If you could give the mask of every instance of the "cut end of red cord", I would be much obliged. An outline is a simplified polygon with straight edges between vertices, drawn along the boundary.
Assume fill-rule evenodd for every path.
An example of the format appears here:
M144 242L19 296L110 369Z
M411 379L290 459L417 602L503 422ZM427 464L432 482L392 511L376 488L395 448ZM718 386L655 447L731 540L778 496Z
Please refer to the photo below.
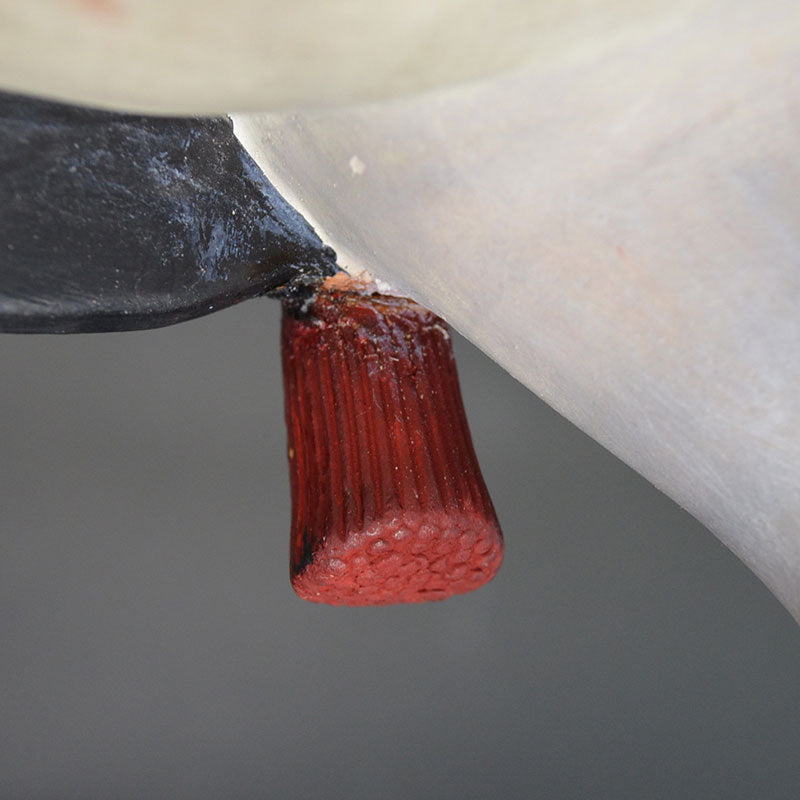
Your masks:
M307 565L291 578L294 591L303 599L335 605L380 605L438 600L473 590L492 578L502 561L502 539L497 525L477 515L429 514L396 517L373 524L366 531L352 531L340 542L324 542Z
M291 578L294 591L305 600L336 605L379 605L439 600L474 589L492 578L502 562L502 535L475 457L461 399L447 325L433 313L408 300L353 291L322 291L305 314L285 309L282 336L292 507Z

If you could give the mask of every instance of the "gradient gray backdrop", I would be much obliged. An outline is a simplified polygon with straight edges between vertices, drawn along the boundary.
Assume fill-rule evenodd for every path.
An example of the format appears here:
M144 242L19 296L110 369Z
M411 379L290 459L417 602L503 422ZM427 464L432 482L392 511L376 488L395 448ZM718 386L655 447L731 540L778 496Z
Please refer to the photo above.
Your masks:
M538 400L463 340L456 340L462 386L477 449L506 537L505 563L494 583L468 596L412 607L333 609L296 600L287 582L289 503L278 352L279 304L270 301L253 301L205 319L154 332L64 337L0 337L0 799L167 798L785 798L800 798L800 630L764 587L698 523Z

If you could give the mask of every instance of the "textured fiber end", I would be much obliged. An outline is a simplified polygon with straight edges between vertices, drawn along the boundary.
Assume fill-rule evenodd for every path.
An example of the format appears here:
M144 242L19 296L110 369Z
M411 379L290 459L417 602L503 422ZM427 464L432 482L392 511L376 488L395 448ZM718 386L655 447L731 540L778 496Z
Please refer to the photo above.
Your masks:
M347 291L321 291L308 311L300 315L286 305L283 320L282 347L292 502L291 577L294 590L303 599L336 605L378 605L441 599L476 588L492 578L502 561L502 535L473 450L462 403L448 330L440 318L409 300Z
M491 579L502 561L502 538L496 523L477 514L411 514L379 521L364 531L351 531L339 542L323 541L309 564L292 578L293 589L303 599L335 605L379 605L439 600L474 589Z

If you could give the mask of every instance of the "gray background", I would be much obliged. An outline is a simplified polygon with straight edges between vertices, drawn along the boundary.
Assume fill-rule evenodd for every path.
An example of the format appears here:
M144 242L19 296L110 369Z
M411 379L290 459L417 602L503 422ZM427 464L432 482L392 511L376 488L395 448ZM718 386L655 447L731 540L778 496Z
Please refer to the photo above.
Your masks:
M439 604L375 609L331 609L296 600L288 585L288 488L278 355L279 304L256 300L231 310L161 331L88 336L0 338L0 798L451 798L796 798L800 796L800 630L757 580L692 518L548 408L463 340L455 339L463 391L479 456L506 535L506 561L495 581L477 592Z

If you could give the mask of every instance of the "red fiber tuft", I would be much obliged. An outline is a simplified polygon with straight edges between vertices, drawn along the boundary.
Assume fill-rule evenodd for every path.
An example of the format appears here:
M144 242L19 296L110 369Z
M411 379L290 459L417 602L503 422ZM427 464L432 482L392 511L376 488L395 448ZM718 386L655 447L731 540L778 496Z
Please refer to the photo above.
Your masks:
M386 296L320 291L307 315L284 312L282 342L292 504L291 577L294 590L303 599L337 605L376 605L441 599L476 588L492 578L502 561L502 535L473 450L462 402L447 325L440 318L409 300Z

